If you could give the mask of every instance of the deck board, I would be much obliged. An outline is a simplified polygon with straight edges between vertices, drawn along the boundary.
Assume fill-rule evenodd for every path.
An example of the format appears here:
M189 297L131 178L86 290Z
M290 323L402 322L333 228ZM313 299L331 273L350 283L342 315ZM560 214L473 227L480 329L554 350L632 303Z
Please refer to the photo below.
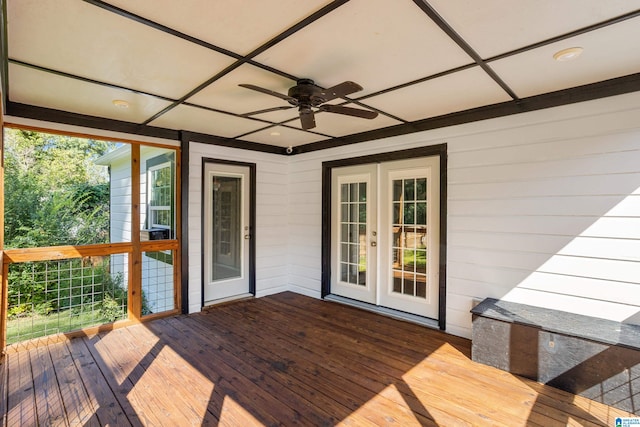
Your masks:
M109 386L107 381L89 351L83 339L74 339L65 344L81 379L89 401L94 411L92 421L97 419L98 425L114 425L127 427L132 425L129 419L125 414L123 409Z
M64 408L62 415L68 419L68 424L72 426L100 426L96 417L95 412L81 378L65 343L49 346L50 355L60 391L61 401Z
M277 426L328 426L339 425L364 426L562 426L566 425L599 426L614 425L614 418L631 414L470 361L470 341L354 308L286 292L280 294L217 306L194 315L171 317L116 330L28 349L7 352L0 370L0 404L3 425L36 425L141 426L152 425Z
M33 378L31 368L31 364L28 350L8 357L6 356L7 370L8 384L5 390L7 394L6 398L8 402L7 407L7 426L28 425L36 425L38 421L36 414L36 409Z

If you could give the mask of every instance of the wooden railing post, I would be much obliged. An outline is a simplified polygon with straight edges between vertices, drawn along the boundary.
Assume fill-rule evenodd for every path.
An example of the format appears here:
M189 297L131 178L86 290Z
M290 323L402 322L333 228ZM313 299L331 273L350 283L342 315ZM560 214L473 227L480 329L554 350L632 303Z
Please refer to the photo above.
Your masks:
M140 321L142 316L142 256L140 244L140 187L141 183L140 146L136 144L131 146L131 171L132 195L131 235L131 239L133 250L130 254L130 261L128 295L128 314L130 320Z

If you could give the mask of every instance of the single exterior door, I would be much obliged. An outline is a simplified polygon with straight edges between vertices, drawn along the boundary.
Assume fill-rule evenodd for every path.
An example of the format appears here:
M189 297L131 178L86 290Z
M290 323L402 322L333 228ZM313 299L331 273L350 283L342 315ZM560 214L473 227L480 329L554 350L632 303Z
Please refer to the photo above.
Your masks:
M439 158L436 156L373 164L333 168L332 173L332 234L331 293L337 295L434 319L438 319L439 307L439 176Z
M250 244L252 226L250 222L250 167L228 164L206 163L204 169L204 225L203 229L204 255L204 300L206 305L250 293L249 267L250 259Z

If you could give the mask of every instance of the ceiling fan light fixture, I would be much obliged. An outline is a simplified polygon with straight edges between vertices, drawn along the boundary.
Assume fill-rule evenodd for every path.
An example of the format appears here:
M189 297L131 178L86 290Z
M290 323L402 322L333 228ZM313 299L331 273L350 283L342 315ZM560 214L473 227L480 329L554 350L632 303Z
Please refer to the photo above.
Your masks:
M556 61L563 62L570 61L575 59L579 57L582 53L584 49L581 47L573 47L569 48L563 49L554 54L553 57Z
M112 101L112 103L113 105L118 108L125 109L129 108L130 105L128 101L119 99L116 99Z

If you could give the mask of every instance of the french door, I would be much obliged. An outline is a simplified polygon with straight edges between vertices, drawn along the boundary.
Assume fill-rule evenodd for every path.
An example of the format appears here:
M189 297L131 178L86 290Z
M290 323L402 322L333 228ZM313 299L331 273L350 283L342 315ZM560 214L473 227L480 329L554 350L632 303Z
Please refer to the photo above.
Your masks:
M439 211L440 189L439 157L435 156L363 165L332 168L331 269L331 293L337 295L434 319L438 318L439 306Z
M204 163L204 216L203 231L204 253L204 301L205 305L225 300L250 293L250 252L252 232L250 200L251 188L250 170L249 166L221 163Z

